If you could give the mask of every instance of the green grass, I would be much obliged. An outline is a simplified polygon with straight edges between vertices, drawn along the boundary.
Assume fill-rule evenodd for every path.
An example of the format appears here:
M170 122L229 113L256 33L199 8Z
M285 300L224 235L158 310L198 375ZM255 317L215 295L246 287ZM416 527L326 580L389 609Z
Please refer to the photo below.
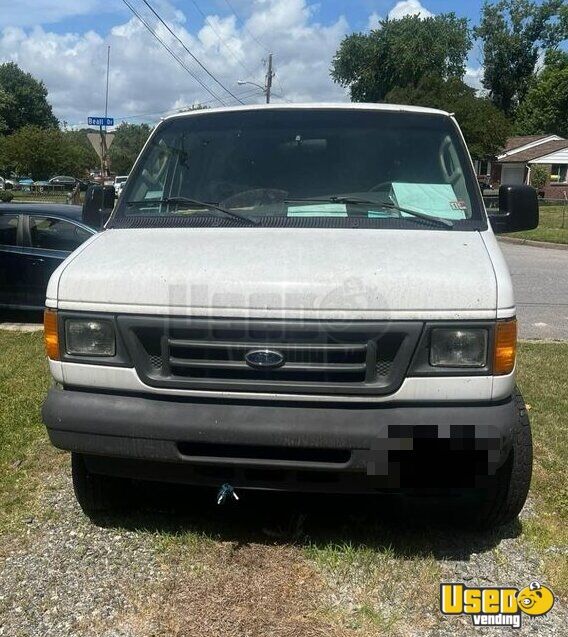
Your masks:
M512 233L508 235L512 237L537 241L568 244L568 205L564 206L540 206L540 224L535 230ZM564 215L564 228L562 228L563 220Z
M42 335L38 333L21 333L0 331L0 530L12 521L15 515L24 514L31 505L35 491L40 482L42 472L49 464L48 460L52 453L47 441L40 415L41 404L49 383L47 366L43 350Z
M566 462L568 455L568 343L522 343L520 350L518 381L529 409L533 434L535 460L531 490L535 513L523 526L527 539L537 547L544 558L551 582L558 590L568 594L568 559L565 554L568 543L568 473Z
M67 203L67 192L47 192L32 191L34 192L18 191L12 191L14 197L12 201L14 203L20 202L31 203L35 202L40 203Z

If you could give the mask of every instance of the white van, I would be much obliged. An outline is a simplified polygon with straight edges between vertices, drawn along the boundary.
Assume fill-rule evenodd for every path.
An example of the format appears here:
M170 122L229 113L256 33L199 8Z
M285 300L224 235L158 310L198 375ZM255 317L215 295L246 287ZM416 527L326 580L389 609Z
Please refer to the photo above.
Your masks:
M47 290L45 332L50 367L55 383L44 404L43 417L53 445L71 451L75 492L87 515L128 502L124 496L137 480L170 481L221 488L223 493L246 488L369 494L394 489L403 493L453 495L454 507L478 525L493 526L514 518L524 505L531 477L531 433L523 400L515 386L516 320L511 280L493 231L525 230L539 225L536 191L523 185L500 189L500 215L489 221L464 140L452 115L428 108L363 104L317 105L257 106L195 111L166 118L155 129L135 165L105 230L85 243L55 271Z
M120 175L115 177L113 186L114 185L116 197L119 197L121 193L128 178L128 175Z

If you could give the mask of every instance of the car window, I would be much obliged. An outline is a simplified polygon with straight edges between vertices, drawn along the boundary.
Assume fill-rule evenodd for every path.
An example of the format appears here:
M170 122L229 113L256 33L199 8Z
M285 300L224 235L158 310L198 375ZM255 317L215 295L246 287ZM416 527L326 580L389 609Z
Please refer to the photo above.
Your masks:
M30 228L31 242L33 247L46 249L66 251L73 251L87 239L92 235L83 228L67 221L52 218L30 217Z
M17 239L18 217L17 215L0 215L0 245L9 245L13 246L17 245Z

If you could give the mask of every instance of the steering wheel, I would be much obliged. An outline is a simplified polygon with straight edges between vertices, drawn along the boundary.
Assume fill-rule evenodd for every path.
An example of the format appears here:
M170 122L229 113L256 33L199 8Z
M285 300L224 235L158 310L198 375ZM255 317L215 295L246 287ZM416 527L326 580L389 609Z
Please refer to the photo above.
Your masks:
M277 203L281 203L288 197L288 192L280 189L269 189L259 188L246 190L235 194L221 201L220 205L228 208L235 207L256 206Z
M377 192L383 190L384 190L392 185L392 181L385 181L379 183L375 185L369 189L369 192Z

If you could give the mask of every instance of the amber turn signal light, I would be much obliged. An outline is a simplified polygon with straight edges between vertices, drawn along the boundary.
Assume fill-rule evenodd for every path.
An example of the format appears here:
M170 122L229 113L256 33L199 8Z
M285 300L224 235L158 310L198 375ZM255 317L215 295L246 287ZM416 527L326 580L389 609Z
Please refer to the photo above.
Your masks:
M45 347L48 358L55 360L60 360L60 354L58 328L57 313L55 310L46 309L44 313L44 339Z
M517 337L517 319L513 319L496 323L493 373L496 375L503 375L511 373L514 368L516 359Z

